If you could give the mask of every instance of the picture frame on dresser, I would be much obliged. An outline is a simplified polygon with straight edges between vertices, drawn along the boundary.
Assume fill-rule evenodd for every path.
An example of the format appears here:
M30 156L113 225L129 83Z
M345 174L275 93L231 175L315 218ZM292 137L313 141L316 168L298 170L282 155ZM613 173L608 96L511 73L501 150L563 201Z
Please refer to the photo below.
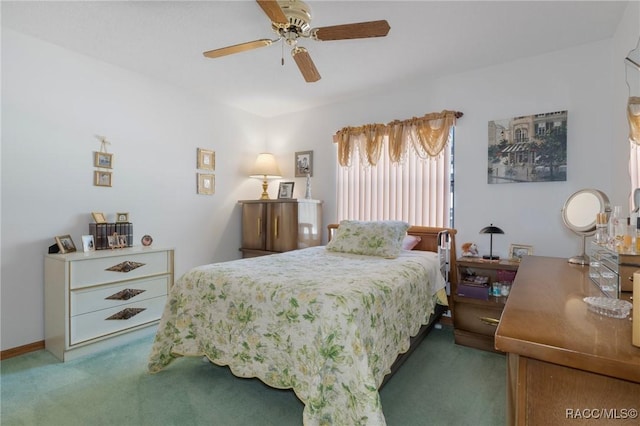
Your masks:
M96 251L95 250L95 244L93 235L82 235L83 251L84 252Z
M104 213L100 212L92 212L91 214L93 219L95 223L105 223L107 222Z
M62 236L55 236L55 240L61 253L64 254L74 252L77 250L70 235L64 235Z
M511 244L509 250L509 260L520 262L524 256L529 255L533 255L533 246L529 245L517 244Z
M116 222L119 223L125 223L129 222L129 213L122 212L118 212L116 215Z
M279 185L278 195L278 199L291 199L293 198L293 194L294 182L281 182Z

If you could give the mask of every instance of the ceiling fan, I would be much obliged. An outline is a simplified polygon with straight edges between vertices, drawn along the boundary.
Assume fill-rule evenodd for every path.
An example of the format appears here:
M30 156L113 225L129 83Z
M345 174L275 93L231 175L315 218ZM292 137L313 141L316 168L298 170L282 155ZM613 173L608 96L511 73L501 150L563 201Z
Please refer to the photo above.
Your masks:
M305 2L298 0L256 0L272 23L272 29L278 36L276 40L262 39L225 47L204 52L204 56L208 58L215 58L250 50L270 45L281 40L293 48L291 53L306 82L314 82L320 80L320 75L306 48L297 45L298 38L308 38L321 41L352 39L387 36L390 26L386 20L371 21L315 28L311 28L310 23L312 18L310 9Z

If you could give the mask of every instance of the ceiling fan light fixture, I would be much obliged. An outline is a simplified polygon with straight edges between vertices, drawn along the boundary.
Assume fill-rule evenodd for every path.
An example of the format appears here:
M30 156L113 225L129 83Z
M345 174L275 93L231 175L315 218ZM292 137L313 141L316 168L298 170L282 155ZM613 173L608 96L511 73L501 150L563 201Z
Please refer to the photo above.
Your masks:
M300 35L308 33L310 29L311 13L311 9L305 2L297 0L279 0L277 2L288 21L288 27L299 30Z

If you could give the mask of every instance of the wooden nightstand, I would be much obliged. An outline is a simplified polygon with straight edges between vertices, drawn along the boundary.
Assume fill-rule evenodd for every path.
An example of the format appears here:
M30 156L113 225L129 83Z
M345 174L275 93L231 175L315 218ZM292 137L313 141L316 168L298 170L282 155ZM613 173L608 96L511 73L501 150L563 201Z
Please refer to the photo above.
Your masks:
M504 260L486 260L479 258L462 257L457 259L458 281L452 282L451 297L453 301L451 309L453 318L455 342L459 344L485 350L497 352L494 343L494 335L502 313L507 297L489 295L489 290L494 282L499 281L498 274L515 276L520 263ZM465 277L487 277L487 289L478 288L464 287Z
M274 200L247 200L239 201L242 205L242 245L240 249L245 257L255 257L320 245L322 241L322 202L318 200L304 199L276 199Z

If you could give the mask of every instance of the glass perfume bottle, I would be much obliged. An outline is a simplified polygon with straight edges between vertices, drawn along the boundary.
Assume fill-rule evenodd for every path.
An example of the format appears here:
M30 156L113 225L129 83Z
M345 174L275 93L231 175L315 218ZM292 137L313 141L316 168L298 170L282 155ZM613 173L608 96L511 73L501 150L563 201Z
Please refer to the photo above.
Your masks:
M624 232L621 226L621 206L614 206L611 214L609 219L608 226L609 242L610 248L615 250L622 243L622 239Z
M607 213L598 213L596 219L596 232L594 237L597 244L603 245L607 243L608 236L607 225Z

